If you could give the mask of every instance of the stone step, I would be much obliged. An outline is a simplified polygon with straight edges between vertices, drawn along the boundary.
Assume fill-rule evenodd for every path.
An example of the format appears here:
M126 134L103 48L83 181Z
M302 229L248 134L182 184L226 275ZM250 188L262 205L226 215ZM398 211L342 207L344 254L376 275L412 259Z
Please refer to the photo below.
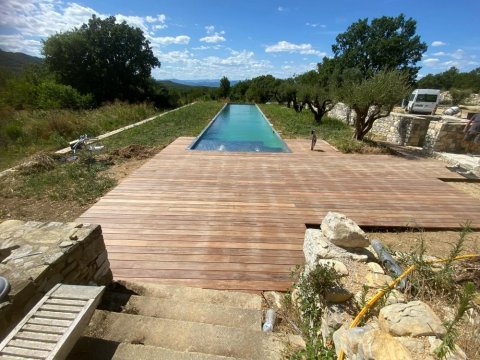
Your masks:
M186 302L194 302L216 304L224 306L248 309L255 309L260 310L262 305L262 296L255 294L243 292L226 291L188 287L181 287L169 285L165 285L148 282L139 282L119 281L118 283L129 290L133 291L136 295L154 297L181 301Z
M235 358L195 352L181 352L165 348L139 344L118 343L101 339L89 337L81 337L76 345L68 356L66 360L103 360L107 359L116 360L159 360L163 359L168 360L235 360Z
M225 326L245 329L253 331L261 331L262 319L262 314L261 310L227 307L217 304L194 302L187 302L175 299L175 300L145 296L138 296L115 292L107 292L103 298L102 310L114 311L153 317L175 320L179 320Z
M94 315L87 331L84 335L103 339L107 341L119 343L141 344L149 346L160 347L180 352L192 352L244 359L282 359L286 339L274 333L265 333L216 325L158 318L97 310ZM292 342L298 343L302 341L296 337L291 337Z

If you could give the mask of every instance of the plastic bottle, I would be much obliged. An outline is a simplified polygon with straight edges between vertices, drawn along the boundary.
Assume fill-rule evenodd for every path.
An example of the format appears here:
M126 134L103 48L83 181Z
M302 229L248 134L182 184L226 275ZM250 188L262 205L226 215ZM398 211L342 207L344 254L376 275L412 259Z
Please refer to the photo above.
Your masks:
M275 310L271 308L270 308L266 311L265 320L265 321L262 328L263 332L272 332L275 323L276 313L275 315Z

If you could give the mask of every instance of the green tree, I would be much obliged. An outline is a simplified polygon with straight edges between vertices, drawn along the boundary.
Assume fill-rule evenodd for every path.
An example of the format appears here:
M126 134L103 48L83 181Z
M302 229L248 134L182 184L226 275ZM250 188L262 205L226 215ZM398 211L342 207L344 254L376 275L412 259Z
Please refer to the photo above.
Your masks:
M46 64L57 76L60 81L77 89L83 94L89 93L93 94L97 102L119 99L134 101L145 99L152 68L160 66L158 59L154 56L148 40L144 36L142 30L127 25L125 21L119 24L113 16L102 20L94 15L85 25L66 32L53 35L43 42L43 52Z
M224 99L228 97L230 93L231 88L229 79L225 76L223 77L222 77L220 81L219 94L220 98L224 98Z
M409 93L410 87L408 81L409 77L406 73L395 70L393 71L380 71L371 78L355 82L353 81L345 84L341 91L341 100L356 112L356 116L354 124L355 130L353 137L358 140L363 140L364 136L370 131L375 121L380 118L388 116L396 104Z
M365 79L372 77L377 73L383 70L396 70L407 71L409 75L409 81L413 84L420 68L414 65L422 59L422 54L427 50L427 46L416 33L416 20L407 18L402 14L396 17L383 16L372 20L369 25L367 17L358 21L349 26L346 32L339 34L336 38L336 43L332 47L335 63L343 70L357 67Z
M458 68L452 67L441 73L433 75L434 74L428 74L417 82L417 88L433 88L445 90L450 90L453 88L478 92L480 91L480 68L477 68L469 72L460 72Z
M279 80L279 84L276 89L275 95L276 101L280 104L286 103L288 108L289 108L296 102L297 90L294 79L290 78L283 80Z
M248 90L250 86L251 80L243 80L245 81L240 81L233 86L231 92L231 99L237 101L246 101L246 93Z
M464 89L452 89L454 88L450 89L450 93L452 100L452 105L458 106L462 103L470 96L472 92L470 90Z
M279 84L279 80L274 78L272 75L263 75L258 77L254 78L250 81L248 90L246 91L245 96L248 101L253 101L259 103L265 103L271 100L275 95L276 90Z
M296 77L297 87L297 96L302 105L293 105L297 108L301 109L306 105L313 115L316 123L320 124L324 115L328 113L335 106L334 96L334 92L330 83L330 76L323 71L323 63L318 65L318 70L312 70Z

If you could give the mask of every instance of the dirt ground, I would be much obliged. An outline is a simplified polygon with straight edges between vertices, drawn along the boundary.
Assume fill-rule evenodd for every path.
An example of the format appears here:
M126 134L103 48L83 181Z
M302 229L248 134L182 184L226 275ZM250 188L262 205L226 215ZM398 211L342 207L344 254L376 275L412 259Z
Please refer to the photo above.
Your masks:
M427 254L439 257L446 257L450 252L453 245L459 238L461 232L455 231L437 231L431 232L426 231L422 232L382 232L380 233L376 232L367 234L370 239L377 239L395 251L404 252L409 252L417 250L423 240L427 250ZM467 234L464 246L464 253L480 253L480 232L472 232Z
M49 221L68 222L73 221L95 203L98 199L84 205L68 203L70 202L52 200L46 197L40 199L34 198L24 199L20 197L11 197L7 198L2 198L0 202L0 222L11 219L29 221ZM97 161L108 161L111 165L105 172L119 182L128 175L143 164L159 150L156 149L133 145L122 149L115 150L108 154L102 154L97 157Z

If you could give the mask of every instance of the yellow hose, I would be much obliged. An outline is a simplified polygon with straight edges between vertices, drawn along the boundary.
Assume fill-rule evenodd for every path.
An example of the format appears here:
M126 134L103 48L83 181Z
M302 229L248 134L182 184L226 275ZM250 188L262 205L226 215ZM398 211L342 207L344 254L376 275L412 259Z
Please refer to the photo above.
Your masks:
M350 325L350 328L355 328L366 313L386 292L387 288L383 288L378 291L365 305L357 315ZM416 265L414 264L409 267L399 276L395 280L391 281L388 285L388 289L392 289L403 279L407 276L415 269ZM455 257L453 260L463 260L471 258L480 257L480 254L468 254ZM437 263L446 262L450 259L439 259L437 260L427 261L427 263ZM344 360L344 354L343 350L340 350L337 360Z

